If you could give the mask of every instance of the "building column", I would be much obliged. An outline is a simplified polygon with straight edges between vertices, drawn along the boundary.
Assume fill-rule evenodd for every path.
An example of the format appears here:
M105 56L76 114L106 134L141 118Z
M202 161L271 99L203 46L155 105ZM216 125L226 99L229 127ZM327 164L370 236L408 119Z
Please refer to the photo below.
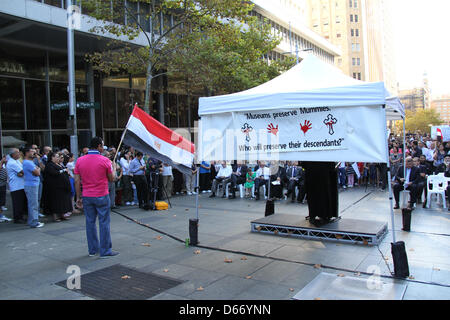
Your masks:
M95 103L94 74L92 66L92 64L87 64L86 77L88 96L89 102L94 103ZM90 128L92 134L92 138L96 136L96 125L95 114L95 110L96 109L92 108L89 110Z

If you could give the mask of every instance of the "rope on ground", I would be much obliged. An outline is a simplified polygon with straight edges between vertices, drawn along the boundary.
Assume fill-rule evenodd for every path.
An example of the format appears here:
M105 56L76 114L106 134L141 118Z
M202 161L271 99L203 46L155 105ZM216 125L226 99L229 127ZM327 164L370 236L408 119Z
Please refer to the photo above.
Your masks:
M268 259L276 261L286 262L316 267L317 264L291 260L280 258L272 257L239 251L208 246L197 244L199 245L191 246L193 247L235 254L265 259ZM112 209L111 211L139 225L147 228L164 235L172 239L181 243L186 243L183 240L166 232L160 230L149 225L127 216L117 211ZM376 275L382 278L395 279L416 283L439 286L444 287L450 287L450 285L443 284L439 283L422 281L413 279L407 279L394 277L388 265L388 268L392 275ZM324 265L320 265L320 268L333 270L351 273L357 273L369 276L373 276L375 274L366 272L353 270L331 266ZM380 252L384 259L384 255Z

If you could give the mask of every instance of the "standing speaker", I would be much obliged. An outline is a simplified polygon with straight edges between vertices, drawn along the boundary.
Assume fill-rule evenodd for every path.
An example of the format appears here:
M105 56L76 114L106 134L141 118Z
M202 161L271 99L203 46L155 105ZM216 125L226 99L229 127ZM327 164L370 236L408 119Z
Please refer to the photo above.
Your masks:
M395 276L401 278L405 278L409 276L409 269L407 256L406 252L405 243L402 241L398 241L394 243L391 243L391 250L393 258L394 266L394 270Z

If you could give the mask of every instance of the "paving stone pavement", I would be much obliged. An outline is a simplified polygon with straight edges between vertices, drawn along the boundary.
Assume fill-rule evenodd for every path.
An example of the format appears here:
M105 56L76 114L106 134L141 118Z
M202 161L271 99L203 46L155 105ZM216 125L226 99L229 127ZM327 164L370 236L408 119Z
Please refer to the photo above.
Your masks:
M0 299L90 300L86 296L54 284L68 279L67 267L74 265L79 266L82 274L119 264L145 272L149 272L185 281L181 284L150 298L163 300L204 299L228 300L233 299L258 300L290 299L317 276L321 271L342 276L354 276L370 279L373 272L390 277L393 266L390 248L393 231L398 241L405 241L411 275L410 279L400 280L387 277L380 278L385 283L406 283L407 287L403 300L428 299L450 299L450 212L434 205L432 209L417 208L413 212L411 232L403 232L401 211L395 210L395 225L392 231L387 191L361 187L341 191L339 196L341 217L346 218L388 222L390 232L378 246L367 246L266 235L250 232L250 221L264 216L264 201L241 199L230 200L218 198L210 199L206 193L199 196L199 245L217 249L209 249L185 246L184 239L189 238L188 219L196 217L195 196L176 196L171 199L172 208L164 211L144 211L134 207L121 207L117 211L144 224L178 238L180 242L127 219L115 213L111 213L111 230L113 249L120 252L118 256L107 259L88 257L83 215L73 216L70 221L55 223L42 219L46 224L42 229L31 229L26 226L0 222ZM289 201L277 201L274 212L307 216L307 204L294 204ZM6 212L7 217L12 215L11 209ZM7 206L11 207L9 194Z

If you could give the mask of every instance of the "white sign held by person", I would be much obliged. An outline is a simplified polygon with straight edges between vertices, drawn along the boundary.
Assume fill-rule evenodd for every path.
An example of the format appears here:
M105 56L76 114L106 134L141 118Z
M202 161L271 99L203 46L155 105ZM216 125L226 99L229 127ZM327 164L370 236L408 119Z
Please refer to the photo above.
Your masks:
M259 153L290 152L346 149L346 131L347 125L345 115L342 110L332 110L327 107L301 108L262 112L249 112L235 113L233 119L235 128L239 126L240 130L237 134L237 141L238 155Z

